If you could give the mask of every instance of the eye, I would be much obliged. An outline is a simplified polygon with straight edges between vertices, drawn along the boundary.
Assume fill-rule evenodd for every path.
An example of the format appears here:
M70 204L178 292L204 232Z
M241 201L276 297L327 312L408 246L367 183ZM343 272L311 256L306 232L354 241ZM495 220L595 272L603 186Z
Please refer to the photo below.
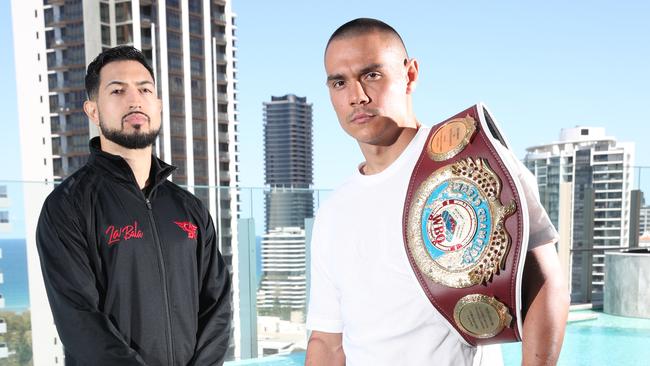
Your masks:
M373 71L366 73L365 78L368 80L378 80L381 76L381 74L377 72Z
M144 93L152 93L151 89L147 88L143 88L140 90Z
M123 90L121 89L115 89L110 92L111 95L118 95L123 93Z
M331 87L334 89L338 89L342 88L345 84L343 80L335 80L331 83Z

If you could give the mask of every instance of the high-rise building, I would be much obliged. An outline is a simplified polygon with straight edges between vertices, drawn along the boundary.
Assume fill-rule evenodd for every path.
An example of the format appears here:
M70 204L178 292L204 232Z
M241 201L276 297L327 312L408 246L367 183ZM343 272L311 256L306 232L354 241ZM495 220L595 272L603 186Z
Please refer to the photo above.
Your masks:
M641 206L639 214L639 247L650 247L650 206Z
M0 185L0 233L9 233L11 230L10 214L9 210L10 202L8 194L8 189L7 185Z
M263 236L261 250L263 278L258 292L257 305L261 315L291 316L291 312L304 315L306 299L306 263L305 230L298 227L280 227L271 230Z
M264 102L264 138L265 166L265 184L270 188L265 197L266 218L265 223L267 231L280 227L297 227L304 228L304 219L313 217L313 195L311 190L313 183L312 126L312 105L306 101L306 97L300 97L291 94L278 97L273 96L270 102Z
M566 253L572 302L601 304L603 299L605 252L628 247L630 236L639 234L630 232L630 203L633 184L634 144L618 142L612 137L606 136L604 128L588 127L561 129L559 141L548 144L526 148L525 165L537 176L540 198L552 221L561 234L558 246L561 258Z
M25 185L25 224L27 233L34 233L42 201L52 189L52 183L65 178L85 163L88 155L88 139L98 134L95 127L86 120L82 107L86 96L84 86L85 68L101 50L126 43L142 50L154 68L159 94L163 103L163 119L161 134L155 146L156 155L178 167L170 179L186 188L200 198L209 209L218 229L220 249L233 275L233 289L237 288L237 252L233 240L237 235L238 199L234 189L237 185L236 40L234 18L230 0L13 0L12 5L23 180L44 183ZM28 234L28 255L33 334L34 366L62 363L63 354L49 310L33 236ZM231 347L229 358L237 354L237 344ZM238 319L239 306L235 306L234 320ZM233 302L238 304L238 292L234 291ZM238 339L236 322L233 339Z
M640 219L639 232L639 236L643 236L645 233L646 235L650 234L650 206L643 206L640 210Z

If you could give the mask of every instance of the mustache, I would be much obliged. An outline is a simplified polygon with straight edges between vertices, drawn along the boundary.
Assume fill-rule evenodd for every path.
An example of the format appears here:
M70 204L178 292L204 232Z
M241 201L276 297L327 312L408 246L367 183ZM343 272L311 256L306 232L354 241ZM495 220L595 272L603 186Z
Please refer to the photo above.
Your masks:
M352 111L352 112L348 114L346 120L350 123L357 115L362 114L374 115L375 116L380 115L380 111L379 109L371 108L357 108Z
M122 123L124 123L125 119L129 116L135 114L140 114L144 116L146 118L147 122L150 122L150 118L146 113L137 111L133 111L126 114L122 117Z

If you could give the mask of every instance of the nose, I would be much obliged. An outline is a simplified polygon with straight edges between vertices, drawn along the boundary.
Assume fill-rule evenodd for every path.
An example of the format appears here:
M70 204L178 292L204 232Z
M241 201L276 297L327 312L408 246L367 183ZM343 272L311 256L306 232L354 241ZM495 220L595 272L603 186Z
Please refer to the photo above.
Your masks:
M350 105L352 106L367 105L371 100L369 96L366 92L363 86L360 82L354 82L348 90L350 90Z
M134 110L141 109L142 107L142 97L136 88L136 90L134 90L133 89L129 91L128 106L130 110Z

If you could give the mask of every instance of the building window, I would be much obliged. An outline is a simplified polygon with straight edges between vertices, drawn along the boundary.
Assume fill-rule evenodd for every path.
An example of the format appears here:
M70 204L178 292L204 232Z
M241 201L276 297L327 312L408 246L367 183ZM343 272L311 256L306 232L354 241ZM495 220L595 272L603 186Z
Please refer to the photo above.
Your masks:
M84 46L74 46L66 48L62 51L63 59L65 59L67 64L76 64L85 65L85 51ZM85 67L83 70L85 74Z
M191 81L192 93L192 97L205 97L205 89L204 84L205 84L203 80L192 79Z
M129 21L132 19L131 8L131 2L123 2L125 3L121 3L115 4L115 14L116 22L124 22Z
M76 135L68 136L67 141L68 152L88 152L88 138L85 134L83 135Z
M181 50L182 45L181 36L179 33L171 32L169 32L167 36L168 49L173 50Z
M171 97L170 100L170 112L176 114L184 114L184 99L181 97Z
M198 34L202 34L202 30L203 26L202 18L197 16L191 15L190 17L189 28L191 33Z
M190 41L190 50L192 55L195 56L202 56L203 54L203 40L198 38L191 38Z
M191 74L195 76L199 76L202 75L203 69L203 64L202 60L196 59L191 59Z
M169 69L172 70L177 70L182 71L183 69L183 61L181 56L179 55L170 55L169 62Z
M133 41L131 24L128 24L116 27L117 43L118 45L123 44L131 44Z
M199 13L201 12L201 1L199 0L189 0L188 5L189 10L190 12Z
M101 22L108 23L110 22L109 13L109 5L106 3L100 3L100 18Z
M168 10L167 13L167 27L180 30L181 28L181 23L180 14L177 12Z
M205 103L203 100L197 99L192 99L192 111L194 116L200 118L205 118L206 116Z
M0 198L6 198L8 197L7 190L7 186L3 185L1 186L0 187Z
M170 77L170 90L173 94L174 92L178 93L183 93L184 90L183 85L183 78L179 76L172 76L174 77Z
M102 44L110 46L111 45L110 34L110 27L108 26L102 25L101 28L101 34Z

